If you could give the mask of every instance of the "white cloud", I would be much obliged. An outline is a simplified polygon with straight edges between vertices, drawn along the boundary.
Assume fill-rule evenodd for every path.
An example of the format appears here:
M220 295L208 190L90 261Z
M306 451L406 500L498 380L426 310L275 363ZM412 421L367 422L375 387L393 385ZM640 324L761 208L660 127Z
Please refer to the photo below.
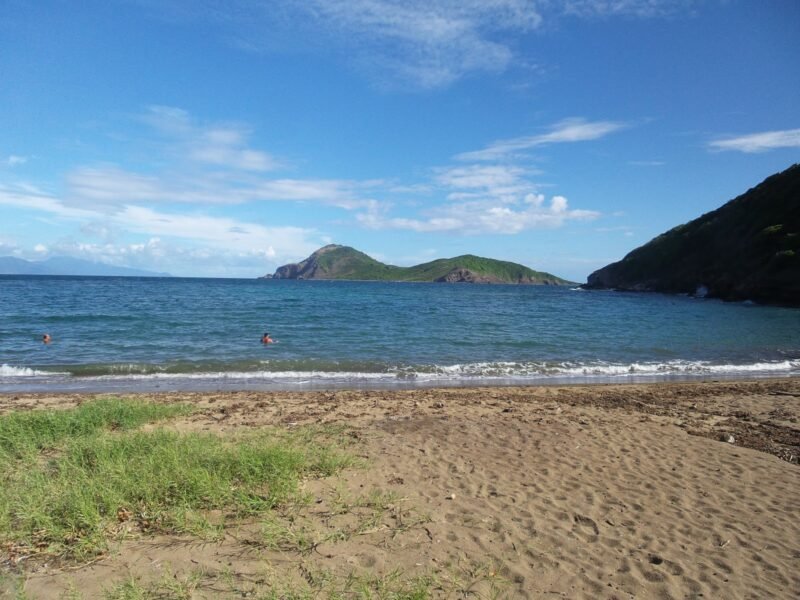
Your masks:
M604 17L622 15L633 16L645 18L657 17L670 15L688 9L698 2L695 0L564 0L560 3L564 14L587 18L592 17Z
M38 211L61 218L82 222L82 229L102 222L101 231L115 230L119 236L132 233L145 235L157 239L163 238L182 240L214 249L215 256L232 252L274 258L293 258L307 255L321 245L316 230L297 227L270 227L229 218L200 214L168 213L137 205L123 205L111 214L99 210L67 206L58 198L30 185L19 184L14 187L0 185L0 206L4 205ZM106 262L115 256L125 254L135 254L136 246L128 246L111 243L95 244L81 242L49 247L51 253L57 250L79 254L96 253L99 260ZM151 243L149 256L155 256ZM38 246L34 250L42 253Z
M622 16L648 18L674 14L691 8L696 0L263 0L206 0L202 2L138 0L176 19L204 19L218 25L226 39L244 51L291 51L333 54L353 63L383 85L403 84L428 89L446 86L468 75L482 72L499 73L516 64L529 65L530 58L516 51L519 41L546 23L566 17L590 18Z
M135 172L116 165L102 163L74 168L66 177L68 191L64 200L69 204L112 212L127 204L144 203L238 204L256 201L314 201L349 209L361 208L372 201L364 197L364 192L385 184L381 180L310 179L269 177L264 171L280 168L281 164L269 154L245 146L250 129L244 124L224 124L198 125L188 112L176 107L152 106L138 119L155 130L161 143L154 145L151 139L147 142L155 169L145 172Z
M271 246L271 253L275 255L277 247L281 254L308 254L318 247L318 242L312 239L315 231L297 227L268 227L258 224L244 222L225 217L217 217L199 214L171 213L160 212L140 206L127 206L112 219L120 226L124 226L129 231L154 236L161 236L185 239L229 250L266 253Z
M387 217L378 211L370 211L358 214L357 219L363 226L374 229L396 229L420 232L453 232L467 235L492 234L517 234L527 230L562 227L567 221L584 221L596 219L600 213L594 211L569 209L567 199L562 196L553 196L548 207L538 195L513 203L497 204L487 200L454 203L430 209L426 219L394 217Z
M73 256L106 264L121 266L136 266L150 268L163 262L163 259L169 257L179 251L177 247L170 247L157 237L153 237L144 242L130 243L91 243L67 239L58 241L52 248L53 254Z
M506 69L513 59L514 54L508 39L502 36L507 33L518 34L538 28L542 19L535 4L525 0L347 0L312 0L301 2L316 18L320 28L338 36L336 40L346 46L356 46L359 64L367 66L373 74L388 70L402 81L424 88L434 88L447 85L472 72L498 72Z
M529 171L521 167L505 165L473 165L437 169L435 176L437 182L447 187L472 189L476 188L495 189L518 188L521 180Z
M146 138L143 143L151 152L152 164L136 172L111 163L76 167L66 174L64 194L59 196L26 184L0 186L0 204L44 212L66 221L78 221L81 241L66 240L66 251L94 257L102 262L129 260L150 260L162 270L175 272L175 260L195 269L188 257L196 251L196 258L210 269L227 261L288 261L306 256L323 243L325 237L315 229L243 221L224 215L222 205L266 202L319 203L355 212L355 224L368 228L468 234L514 234L538 228L558 228L569 222L592 220L600 215L595 211L571 208L565 196L555 194L547 201L535 179L541 172L514 162L522 149L551 144L598 139L624 126L616 122L575 119L563 120L538 135L496 142L477 154L481 162L432 168L421 181L326 179L276 177L262 171L264 153L248 156L246 125L200 125L184 109L152 106L141 119L157 132L157 144ZM57 251L56 244L48 243L49 253ZM399 205L404 212L394 212Z
M6 256L10 254L19 254L21 250L16 240L5 238L0 237L0 256Z
M253 197L257 199L274 200L317 201L348 209L359 208L373 201L360 197L363 192L383 185L384 181L376 180L357 181L353 180L291 179L262 180L253 190Z
M633 161L628 161L628 164L632 166L650 167L663 166L667 163L659 160L635 160Z
M599 233L623 233L621 234L627 237L630 237L634 235L629 226L617 226L613 227L598 227L594 230Z
M105 241L111 241L121 233L106 220L95 220L87 222L81 224L80 231L83 235L93 238L98 238Z
M216 166L238 171L270 171L280 167L281 163L268 153L248 147L247 142L251 132L243 124L231 123L197 124L188 112L179 108L166 106L151 106L140 119L148 124L175 145L176 154L187 161Z
M152 175L144 175L124 170L114 165L77 168L68 174L69 198L74 203L85 205L87 201L98 207L112 208L131 203L158 203L175 202L195 204L238 204L256 201L313 201L349 209L360 208L371 201L362 197L364 192L381 185L380 181L335 180L315 179L272 179L260 177L238 177L207 173L200 171L185 173L167 171Z
M46 245L40 244L36 244L34 247L34 252L42 254L47 253L48 249Z
M374 229L396 229L420 232L448 232L472 235L487 234L514 234L533 229L562 227L566 222L592 220L601 215L595 211L569 208L567 199L561 195L554 195L548 204L537 183L531 179L540 172L514 163L516 150L545 144L596 139L621 127L618 123L604 122L589 123L578 118L557 123L548 133L537 136L497 142L475 156L471 153L459 155L460 159L471 157L483 160L504 160L493 164L457 165L433 169L431 183L428 187L431 194L439 193L448 201L444 204L421 210L418 216L389 216L387 204L376 204L360 212L356 218L361 226Z
M793 148L800 147L800 129L791 129L789 130L784 130L761 132L737 137L727 138L716 140L709 143L709 147L714 150L733 150L748 153L755 153L762 152L779 148Z
M7 166L12 168L16 166L22 165L28 162L28 157L15 155L9 155L4 161Z
M66 206L59 200L35 186L25 183L19 183L12 185L0 184L0 206L12 206L18 208L42 211L61 217L69 219L83 219L95 216L94 212L80 208Z
M245 250L230 250L222 248L206 246L193 246L187 247L166 241L154 236L143 242L135 243L107 243L99 244L62 240L53 246L52 254L72 256L105 264L171 272L171 274L228 277L251 277L272 272L280 262L276 262L276 258L283 258L286 262L295 255L286 255L282 257L270 246Z
M530 202L531 198L537 198L537 187L528 177L532 172L524 168L511 165L472 165L465 167L454 167L435 170L435 180L443 189L446 194L446 199L452 203L467 203L486 202L492 205L515 204L521 202Z
M140 175L126 171L114 165L92 167L79 167L68 174L66 180L70 190L70 195L81 201L85 200L96 201L100 203L121 203L133 201L142 201L155 202L165 200L176 200L175 195L185 195L176 191L166 191L157 177Z
M580 118L569 118L552 125L547 133L536 135L513 138L494 142L482 150L467 152L459 154L455 158L459 160L480 161L491 161L512 158L519 152L541 146L558 143L568 143L595 140L626 127L624 123L609 121L599 121L593 122Z
M562 196L554 196L551 201L551 212L558 214L562 214L567 212L567 208L568 202L566 198Z

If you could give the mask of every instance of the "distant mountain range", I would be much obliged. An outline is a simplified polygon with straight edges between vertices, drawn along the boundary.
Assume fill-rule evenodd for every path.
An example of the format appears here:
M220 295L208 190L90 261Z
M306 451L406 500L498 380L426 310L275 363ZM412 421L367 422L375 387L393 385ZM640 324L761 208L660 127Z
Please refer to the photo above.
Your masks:
M273 274L265 278L286 279L364 280L422 282L472 283L497 283L555 285L569 285L571 282L548 273L536 271L520 264L468 255L436 260L411 267L401 267L384 264L353 248L339 245L328 245L318 250L303 261L282 266Z
M13 257L0 257L0 275L66 275L89 276L119 276L142 277L171 277L168 273L150 271L124 267L120 267L67 257L54 257L41 261L29 261Z
M685 293L731 300L751 300L759 302L800 306L800 163L768 178L758 185L719 208L683 225L677 226L631 252L620 261L609 265L591 274L585 287L641 291Z

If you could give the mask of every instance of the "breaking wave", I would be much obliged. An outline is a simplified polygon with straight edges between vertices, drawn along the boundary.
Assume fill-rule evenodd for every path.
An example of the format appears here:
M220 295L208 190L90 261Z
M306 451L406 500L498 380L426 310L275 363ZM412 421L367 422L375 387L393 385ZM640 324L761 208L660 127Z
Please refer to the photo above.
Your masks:
M694 378L704 376L735 377L800 375L800 358L742 364L718 364L707 361L691 361L643 362L619 364L598 361L589 363L569 362L482 362L446 365L392 365L380 362L282 361L243 361L230 363L212 362L180 362L164 364L131 363L48 367L0 366L0 382L12 382L34 377L43 382L98 382L129 382L133 383L168 381L177 385L184 381L189 388L193 382L215 382L227 387L258 384L282 384L290 387L307 384L323 386L329 383L340 385L389 385L412 387L417 384L453 384L532 383L554 381L580 382Z
M48 372L35 370L31 368L11 366L7 364L2 364L0 367L0 378L24 377L28 377L50 375Z

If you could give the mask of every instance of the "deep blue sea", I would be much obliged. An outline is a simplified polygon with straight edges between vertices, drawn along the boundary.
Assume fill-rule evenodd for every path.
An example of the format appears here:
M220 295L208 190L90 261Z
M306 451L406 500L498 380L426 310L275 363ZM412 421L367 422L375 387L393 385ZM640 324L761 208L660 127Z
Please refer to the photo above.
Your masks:
M450 385L491 385L773 376L800 376L800 310L656 294L585 291L566 287L453 284L156 278L0 276L0 392L78 390L306 389ZM263 347L259 338L267 330L278 343ZM53 343L43 345L42 334L50 333Z

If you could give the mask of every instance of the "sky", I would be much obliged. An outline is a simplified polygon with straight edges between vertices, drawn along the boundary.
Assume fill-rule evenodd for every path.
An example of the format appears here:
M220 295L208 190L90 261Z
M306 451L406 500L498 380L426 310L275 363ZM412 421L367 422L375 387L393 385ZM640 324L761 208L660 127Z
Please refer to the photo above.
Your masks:
M408 265L468 253L517 262L576 281L671 228L716 208L800 159L800 3L796 0L271 0L3 0L0 15L0 255L36 260L64 256L195 277L258 277L304 257L328 242L352 246L386 263Z

